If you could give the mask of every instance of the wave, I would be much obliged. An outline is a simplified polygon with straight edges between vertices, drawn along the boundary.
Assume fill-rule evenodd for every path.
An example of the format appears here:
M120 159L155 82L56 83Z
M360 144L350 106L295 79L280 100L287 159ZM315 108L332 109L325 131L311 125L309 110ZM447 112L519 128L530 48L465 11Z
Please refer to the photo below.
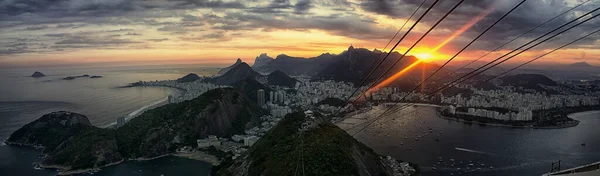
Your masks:
M462 148L457 148L459 147L455 148L455 150L457 150L467 152L481 154L491 154L486 152L474 150Z

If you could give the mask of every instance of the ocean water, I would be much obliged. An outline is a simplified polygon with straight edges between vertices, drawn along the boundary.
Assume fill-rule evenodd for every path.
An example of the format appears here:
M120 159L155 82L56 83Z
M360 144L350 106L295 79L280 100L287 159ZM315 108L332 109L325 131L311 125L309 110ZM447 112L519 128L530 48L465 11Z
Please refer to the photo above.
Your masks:
M71 68L0 70L0 132L0 141L4 141L17 129L49 112L66 110L76 112L87 116L93 125L100 127L105 127L115 122L118 117L139 114L155 105L164 104L168 96L177 93L175 89L160 87L147 87L117 88L133 82L144 81L177 79L189 73L195 73L199 75L213 75L218 71L218 67L186 66L172 66L150 67L138 66L140 67L94 68ZM0 175L10 174L7 175L54 175L55 172L44 170L34 170L32 163L37 160L41 152L36 150L0 145ZM162 168L175 171L177 166L193 163L203 166L192 170L198 171L198 169L205 170L211 166L203 162L171 157L172 158L140 162L127 162L121 166L115 166L111 169L107 169L107 175L132 175L139 170L146 170L146 174L151 173L159 176ZM104 76L101 78L94 79L88 78L78 78L74 80L61 80L68 76L84 75L83 74ZM161 165L160 169L138 169L130 172L126 169L147 167L147 165ZM28 77L35 71L40 71L47 76L40 78L34 78Z
M580 120L580 124L576 127L560 129L525 129L472 125L436 117L435 108L426 108L413 114L403 116L397 115L392 115L378 121L355 136L359 140L375 150L379 154L392 156L399 159L419 164L425 176L470 175L487 175L491 176L518 175L541 175L550 171L551 163L561 160L561 170L581 165L600 161L600 134L598 130L600 123L600 111L572 114L572 118ZM342 124L341 126L346 130L349 124ZM413 111L408 109L400 113L403 114ZM349 134L353 134L356 130L351 130Z

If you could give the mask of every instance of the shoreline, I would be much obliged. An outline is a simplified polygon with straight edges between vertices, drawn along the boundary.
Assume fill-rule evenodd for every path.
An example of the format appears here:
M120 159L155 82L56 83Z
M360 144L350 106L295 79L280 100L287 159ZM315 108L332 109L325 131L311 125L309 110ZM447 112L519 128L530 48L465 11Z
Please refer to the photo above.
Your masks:
M174 93L160 99L142 107L136 110L129 113L125 116L125 120L126 122L131 120L136 117L144 113L145 111L153 109L164 105L169 104L168 99L169 96L177 97L185 94L186 90L178 88L167 86L152 86L155 87L163 87L172 88L174 89ZM102 128L112 128L116 126L117 122L116 121L106 125L100 127ZM144 86L131 86L134 87L146 87ZM125 88L129 88L127 87L122 87Z
M438 114L437 115L438 117L443 119L448 120L459 122L466 124L474 124L484 126L502 127L509 128L530 129L560 129L574 127L578 125L579 121L575 123L571 123L567 125L559 126L521 126L511 125L492 123L488 123L473 121L468 121L463 119L452 117L448 117Z

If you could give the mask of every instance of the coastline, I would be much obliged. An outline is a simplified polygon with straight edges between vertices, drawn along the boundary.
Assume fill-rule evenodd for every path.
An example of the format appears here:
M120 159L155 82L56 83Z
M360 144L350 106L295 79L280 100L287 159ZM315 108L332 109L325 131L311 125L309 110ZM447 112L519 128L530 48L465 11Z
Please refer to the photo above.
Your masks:
M172 156L174 156L184 158L201 161L209 163L213 166L218 166L221 162L221 160L217 157L213 155L211 155L205 152L199 151L195 150L197 151L187 152L180 152L172 154Z
M576 123L572 123L567 125L559 126L546 126L548 127L540 126L521 126L511 125L492 123L488 123L473 121L468 121L463 119L451 117L447 117L439 114L437 114L438 117L443 119L450 120L467 124L473 124L485 126L502 127L510 128L529 129L558 129L574 127L578 125L579 124L578 120Z
M572 113L567 115L569 117L574 117L587 115L594 114L598 114L596 113L600 114L600 110L592 110L588 111L584 111Z
M439 118L440 118L459 122L469 124L473 124L485 126L503 127L510 128L531 129L560 129L574 127L578 125L579 121L572 119L575 122L563 125L557 126L535 126L531 125L525 126L511 125L494 123L490 123L474 121L468 121L461 118L452 117L448 117L440 114L438 110L436 114ZM579 116L600 113L600 110L587 110L589 111L585 111L575 112L567 115L569 118L573 116ZM416 104L413 106L422 106L433 107L439 110L440 106L435 105L431 104Z
M136 110L129 113L125 116L125 121L128 121L140 115L146 111L149 110L168 104L168 96L167 96L155 101L148 105L142 107ZM178 88L167 86L154 86L157 87L163 87L172 88L174 89L174 93L169 96L177 97L185 94L186 90ZM117 122L116 121L104 126L101 126L101 128L112 128L116 126ZM138 87L136 86L131 86L134 87ZM121 88L125 88L127 87L123 87Z

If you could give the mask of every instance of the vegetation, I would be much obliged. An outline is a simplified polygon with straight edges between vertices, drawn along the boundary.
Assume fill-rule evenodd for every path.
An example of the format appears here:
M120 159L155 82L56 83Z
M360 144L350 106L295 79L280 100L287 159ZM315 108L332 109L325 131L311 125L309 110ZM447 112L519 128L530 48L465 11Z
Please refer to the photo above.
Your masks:
M259 117L267 112L260 108L238 92L230 88L222 88L209 91L194 99L175 104L170 104L150 110L135 118L117 130L117 135L120 148L122 153L129 157L153 157L172 152L176 149L177 145L173 145L173 143L190 146L196 145L196 139L203 138L209 135L215 135L223 137L228 137L234 134L238 134L242 133L250 122L258 123Z
M298 167L298 173L302 166L305 175L364 175L363 171L367 170L370 174L377 175L387 175L386 168L380 161L379 156L370 149L350 136L344 131L333 124L327 123L321 124L304 132L298 132L306 117L302 112L295 112L288 115L276 126L252 146L246 154L234 161L224 162L212 171L217 175L239 175L243 174L252 175L293 175ZM247 173L236 173L235 168L247 164Z
M89 126L78 125L76 128L80 129L78 133L64 142L64 143L55 150L49 154L50 157L46 159L43 163L53 164L65 166L71 166L71 169L79 169L92 168L107 165L113 162L119 161L123 159L118 152L114 130L100 128Z
M316 105L323 105L323 104L332 106L341 107L339 106L344 106L346 102L344 100L337 98L329 97L317 103L319 104Z
M7 143L16 145L37 146L43 146L47 155L42 162L43 167L57 167L68 170L98 168L128 158L147 158L160 156L174 152L176 148L182 145L189 146L196 146L196 139L203 138L209 135L216 135L222 137L228 137L232 135L241 133L246 129L260 122L259 117L265 114L266 112L233 88L222 88L209 91L194 99L179 103L162 106L148 111L133 119L117 130L93 127L85 116L79 114L67 112L56 112L45 115L35 121L24 126L11 135Z

